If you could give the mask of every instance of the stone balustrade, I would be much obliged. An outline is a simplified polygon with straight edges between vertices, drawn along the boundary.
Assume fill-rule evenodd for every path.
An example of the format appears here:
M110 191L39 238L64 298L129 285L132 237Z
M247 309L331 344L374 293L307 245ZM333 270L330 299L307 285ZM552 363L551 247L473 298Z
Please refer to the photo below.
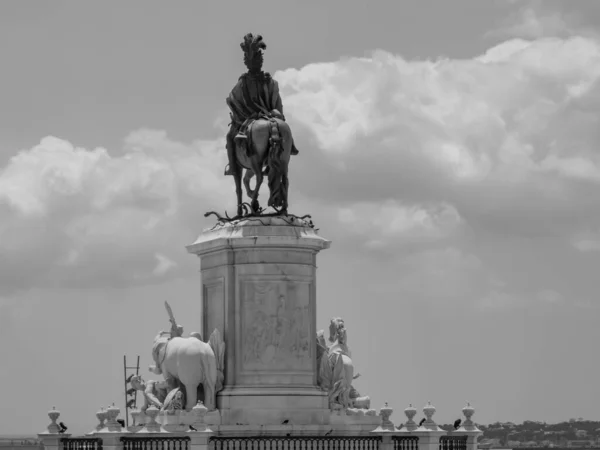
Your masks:
M117 420L120 410L113 405L96 413L99 423L85 438L70 438L69 434L61 433L57 421L61 413L54 408L48 414L51 420L46 431L37 434L45 450L126 450L135 449L220 450L229 449L244 450L289 449L300 445L307 450L323 450L333 445L340 450L348 449L359 450L477 450L477 439L482 433L471 420L475 410L468 404L462 410L465 419L456 430L448 432L440 428L433 419L436 409L430 402L422 409L425 419L420 425L414 421L417 410L411 405L403 411L408 420L397 428L391 420L393 409L386 403L379 411L380 425L366 433L361 426L352 423L322 426L284 424L258 427L250 425L242 426L217 426L214 432L204 421L208 410L199 402L192 411L162 412L152 406L145 411L134 411L134 424L127 428L121 427Z

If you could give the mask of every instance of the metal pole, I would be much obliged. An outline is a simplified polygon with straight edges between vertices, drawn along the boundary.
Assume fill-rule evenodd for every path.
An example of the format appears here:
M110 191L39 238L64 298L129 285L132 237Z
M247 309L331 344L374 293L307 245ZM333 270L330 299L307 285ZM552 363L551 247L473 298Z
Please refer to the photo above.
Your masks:
M138 354L137 358L136 375L137 376L139 376L140 362L140 357ZM134 394L134 399L137 409L137 389Z
M129 413L128 415L127 396L127 372L126 355L123 356L124 372L124 391L125 407L125 411L126 427L128 427L128 419Z

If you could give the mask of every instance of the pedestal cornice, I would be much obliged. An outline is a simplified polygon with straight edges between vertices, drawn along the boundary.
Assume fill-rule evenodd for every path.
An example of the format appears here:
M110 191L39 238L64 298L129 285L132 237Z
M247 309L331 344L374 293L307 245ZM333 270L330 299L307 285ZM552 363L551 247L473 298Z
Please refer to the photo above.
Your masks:
M277 216L273 217L253 217L228 223L220 223L203 231L196 241L186 247L188 252L199 256L225 249L237 249L251 247L268 247L275 248L280 247L312 250L319 251L330 247L331 241L319 236L308 221L291 216Z

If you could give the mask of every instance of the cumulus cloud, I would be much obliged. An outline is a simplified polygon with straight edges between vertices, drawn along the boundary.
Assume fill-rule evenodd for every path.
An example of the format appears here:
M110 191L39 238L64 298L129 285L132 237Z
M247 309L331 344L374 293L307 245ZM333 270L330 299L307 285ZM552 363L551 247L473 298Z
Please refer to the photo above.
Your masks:
M5 291L42 286L128 285L159 282L177 274L178 261L186 257L184 245L192 240L198 231L202 212L228 203L226 182L219 175L226 163L218 142L206 141L184 144L170 140L163 131L139 130L126 138L123 156L115 157L103 148L89 150L76 147L64 139L48 136L30 150L23 151L14 156L0 173L0 209L3 219L0 224L0 283Z
M552 36L557 36L562 37L570 35L573 30L565 16L557 11L553 11L541 12L540 2L533 2L521 7L514 13L504 20L500 27L486 33L486 37L497 37L501 38L512 37L518 37L530 39Z
M587 231L600 229L600 196L596 195L600 171L597 143L600 138L600 43L593 38L577 36L564 38L510 39L468 60L410 61L381 50L371 55L276 72L286 109L301 155L292 160L290 187L293 213L298 205L321 212L314 218L318 226L337 232L330 238L357 241L365 254L384 255L397 276L390 278L392 287L437 298L470 297L473 301L504 304L535 292L550 302L554 297L540 275L536 286L510 288L518 273L498 264L495 258L521 238L552 238L552 244L586 252L595 248ZM125 139L122 156L114 156L106 149L80 149L62 138L46 137L37 146L16 154L0 172L0 243L1 285L4 290L50 285L75 286L101 283L119 285L162 282L190 267L183 246L194 238L204 224L202 214L207 210L234 207L233 181L222 176L225 159L222 138L177 143L160 130L138 130ZM399 246L412 246L409 254L399 251ZM481 241L492 247L484 256ZM542 251L534 256L543 261Z
M321 151L318 164L312 169L316 179L305 189L348 204L365 201L384 207L384 201L396 200L408 205L442 201L451 205L467 223L485 214L485 220L513 221L516 228L534 226L539 218L571 216L573 208L584 209L598 206L598 196L580 197L577 192L581 183L595 182L600 161L594 143L600 128L596 111L599 97L600 47L598 41L580 37L567 39L511 40L490 49L481 56L468 60L408 61L380 50L371 57L310 65L302 70L290 69L277 74L290 116L297 128L310 131L311 140Z
M370 248L390 248L390 244L413 243L436 241L449 236L460 226L461 218L455 208L444 203L428 205L422 205L402 206L392 199L379 204L366 202L360 203L354 203L338 209L338 219L344 227L354 235L365 236L365 245Z

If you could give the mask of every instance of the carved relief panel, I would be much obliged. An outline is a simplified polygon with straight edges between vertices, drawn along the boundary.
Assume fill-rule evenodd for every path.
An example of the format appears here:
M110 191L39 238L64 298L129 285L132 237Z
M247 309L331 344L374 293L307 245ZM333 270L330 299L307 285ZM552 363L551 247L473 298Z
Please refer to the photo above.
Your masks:
M240 280L241 332L241 361L243 371L311 371L311 332L310 319L312 315L310 308L311 282L301 280L274 280L253 278Z
M208 280L203 284L203 306L202 311L203 317L202 324L203 328L202 332L204 341L207 342L210 335L216 327L224 337L225 333L225 303L224 280L222 277Z

